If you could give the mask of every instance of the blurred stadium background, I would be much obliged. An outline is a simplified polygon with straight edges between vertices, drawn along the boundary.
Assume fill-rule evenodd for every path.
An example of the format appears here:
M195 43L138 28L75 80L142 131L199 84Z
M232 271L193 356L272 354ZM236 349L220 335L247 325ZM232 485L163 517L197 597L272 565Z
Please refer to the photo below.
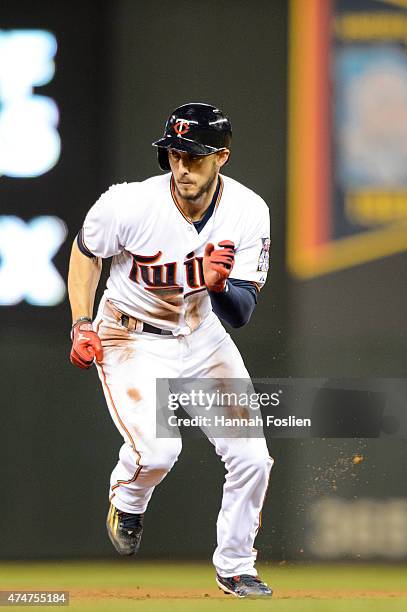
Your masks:
M92 0L50 1L2 0L0 15L0 360L1 391L0 472L1 491L0 554L5 569L9 561L49 559L112 559L116 556L104 532L108 478L121 441L108 415L96 372L79 372L68 363L70 316L66 293L66 274L71 244L89 207L111 183L143 179L159 172L151 142L159 136L169 110L189 100L218 104L231 118L234 130L233 151L226 173L254 189L269 203L272 222L271 273L250 326L232 333L253 377L332 377L403 378L406 373L407 327L407 2L400 0L229 0L200 2L184 0ZM270 440L270 450L276 461L257 544L262 563L407 562L407 449L405 439L378 439ZM149 509L140 560L203 560L209 562L215 543L215 524L221 496L223 468L206 440L186 440L180 461L155 493Z

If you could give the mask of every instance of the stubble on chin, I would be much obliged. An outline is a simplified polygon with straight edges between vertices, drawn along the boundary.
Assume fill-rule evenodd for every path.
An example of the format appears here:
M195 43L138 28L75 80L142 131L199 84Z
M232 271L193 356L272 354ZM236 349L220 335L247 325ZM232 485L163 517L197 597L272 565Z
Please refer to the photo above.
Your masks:
M179 190L177 185L175 182L176 191L178 196L187 201L194 202L198 200L213 187L213 185L216 179L216 172L214 172L212 176L208 180L196 193L183 195Z

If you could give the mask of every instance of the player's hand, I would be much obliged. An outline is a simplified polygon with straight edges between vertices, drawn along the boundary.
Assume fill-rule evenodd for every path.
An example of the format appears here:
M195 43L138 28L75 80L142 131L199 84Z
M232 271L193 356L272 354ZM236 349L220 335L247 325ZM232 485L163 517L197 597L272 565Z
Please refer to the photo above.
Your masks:
M216 249L212 243L208 243L205 248L203 262L203 270L206 287L211 291L218 292L224 291L227 279L232 271L234 263L234 243L229 240L219 242L219 249Z
M92 328L92 324L89 322L81 322L74 326L72 330L72 347L70 355L70 360L73 365L82 369L89 369L92 365L96 357L96 362L101 362L103 358L103 350L100 339L96 332Z

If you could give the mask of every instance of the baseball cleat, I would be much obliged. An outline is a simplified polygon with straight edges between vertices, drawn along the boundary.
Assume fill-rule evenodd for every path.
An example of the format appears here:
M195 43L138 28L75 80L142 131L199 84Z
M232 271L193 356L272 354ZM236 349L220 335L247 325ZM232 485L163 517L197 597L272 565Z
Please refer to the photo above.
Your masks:
M218 575L216 577L216 581L219 588L227 594L232 594L237 597L242 598L248 597L249 598L256 598L271 597L273 593L272 589L265 583L261 581L259 577L244 574L226 578Z
M143 529L143 514L136 514L126 513L119 510L111 503L107 517L106 524L109 537L113 545L120 555L132 555L137 553L140 546Z

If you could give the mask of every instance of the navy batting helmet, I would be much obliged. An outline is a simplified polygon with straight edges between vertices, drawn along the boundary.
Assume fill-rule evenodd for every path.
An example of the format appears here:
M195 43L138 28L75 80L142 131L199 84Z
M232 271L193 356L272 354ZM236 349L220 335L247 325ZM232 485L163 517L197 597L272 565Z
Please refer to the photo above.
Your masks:
M197 155L208 155L230 147L232 135L231 121L217 107L203 103L188 103L179 107L172 112L166 123L163 137L152 144L158 148L158 162L161 168L166 171L170 170L168 158L168 148Z

